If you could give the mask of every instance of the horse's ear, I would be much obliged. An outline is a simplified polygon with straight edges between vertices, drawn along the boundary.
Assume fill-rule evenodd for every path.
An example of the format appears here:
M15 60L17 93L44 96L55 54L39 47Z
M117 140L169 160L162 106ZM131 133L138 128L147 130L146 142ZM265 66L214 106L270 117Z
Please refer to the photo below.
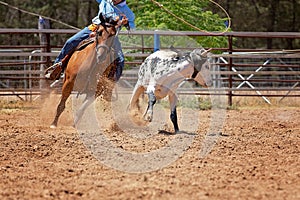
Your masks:
M99 18L99 19L102 25L103 24L106 22L105 18L102 13L100 13Z

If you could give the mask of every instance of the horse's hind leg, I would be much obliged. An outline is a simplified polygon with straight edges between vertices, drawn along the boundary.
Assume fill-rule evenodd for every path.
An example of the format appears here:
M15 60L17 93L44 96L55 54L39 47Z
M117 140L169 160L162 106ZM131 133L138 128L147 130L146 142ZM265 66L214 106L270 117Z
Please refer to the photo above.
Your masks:
M64 110L65 108L65 104L73 89L74 83L74 81L72 81L66 80L63 85L62 90L62 94L61 99L57 107L56 114L54 119L50 127L51 128L56 128L57 126L58 120L60 116Z

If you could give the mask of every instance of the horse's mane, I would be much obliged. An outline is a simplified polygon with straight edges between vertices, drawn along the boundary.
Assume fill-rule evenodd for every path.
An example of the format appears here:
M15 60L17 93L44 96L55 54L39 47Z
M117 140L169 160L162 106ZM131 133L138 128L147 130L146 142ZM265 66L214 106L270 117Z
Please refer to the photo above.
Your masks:
M117 24L119 20L114 20L114 18L112 17L110 17L106 19L106 22L112 25L117 25Z
M113 26L117 25L117 24L119 20L120 19L115 20L112 16L108 17L104 16L101 14L100 15L100 19L101 23L100 24L104 26Z

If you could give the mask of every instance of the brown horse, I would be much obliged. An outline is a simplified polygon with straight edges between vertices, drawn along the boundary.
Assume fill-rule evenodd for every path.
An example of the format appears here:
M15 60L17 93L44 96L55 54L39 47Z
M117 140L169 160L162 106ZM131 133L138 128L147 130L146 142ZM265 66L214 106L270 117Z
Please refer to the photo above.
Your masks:
M101 15L100 17L101 23L98 27L95 38L94 42L83 49L74 52L70 58L66 67L65 72L64 80L62 88L62 95L59 104L58 104L55 117L50 127L52 128L56 128L59 118L61 114L65 108L65 104L70 95L73 90L86 94L86 98L81 107L78 111L75 117L74 126L80 120L86 107L92 103L95 97L100 95L103 92L103 86L99 85L104 83L102 79L108 76L108 74L112 71L112 67L115 66L111 55L112 54L111 47L113 43L113 39L117 32L117 28L126 22L127 19L119 20L115 21L111 19L106 19ZM95 91L101 89L102 91Z

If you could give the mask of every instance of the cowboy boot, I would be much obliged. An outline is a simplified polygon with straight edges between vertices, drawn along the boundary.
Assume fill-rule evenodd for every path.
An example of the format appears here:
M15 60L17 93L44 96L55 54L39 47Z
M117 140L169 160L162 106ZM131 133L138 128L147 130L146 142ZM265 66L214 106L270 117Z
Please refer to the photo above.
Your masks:
M62 62L57 62L59 63L56 63L45 70L45 78L51 80L55 80L60 78L60 75L62 71Z

